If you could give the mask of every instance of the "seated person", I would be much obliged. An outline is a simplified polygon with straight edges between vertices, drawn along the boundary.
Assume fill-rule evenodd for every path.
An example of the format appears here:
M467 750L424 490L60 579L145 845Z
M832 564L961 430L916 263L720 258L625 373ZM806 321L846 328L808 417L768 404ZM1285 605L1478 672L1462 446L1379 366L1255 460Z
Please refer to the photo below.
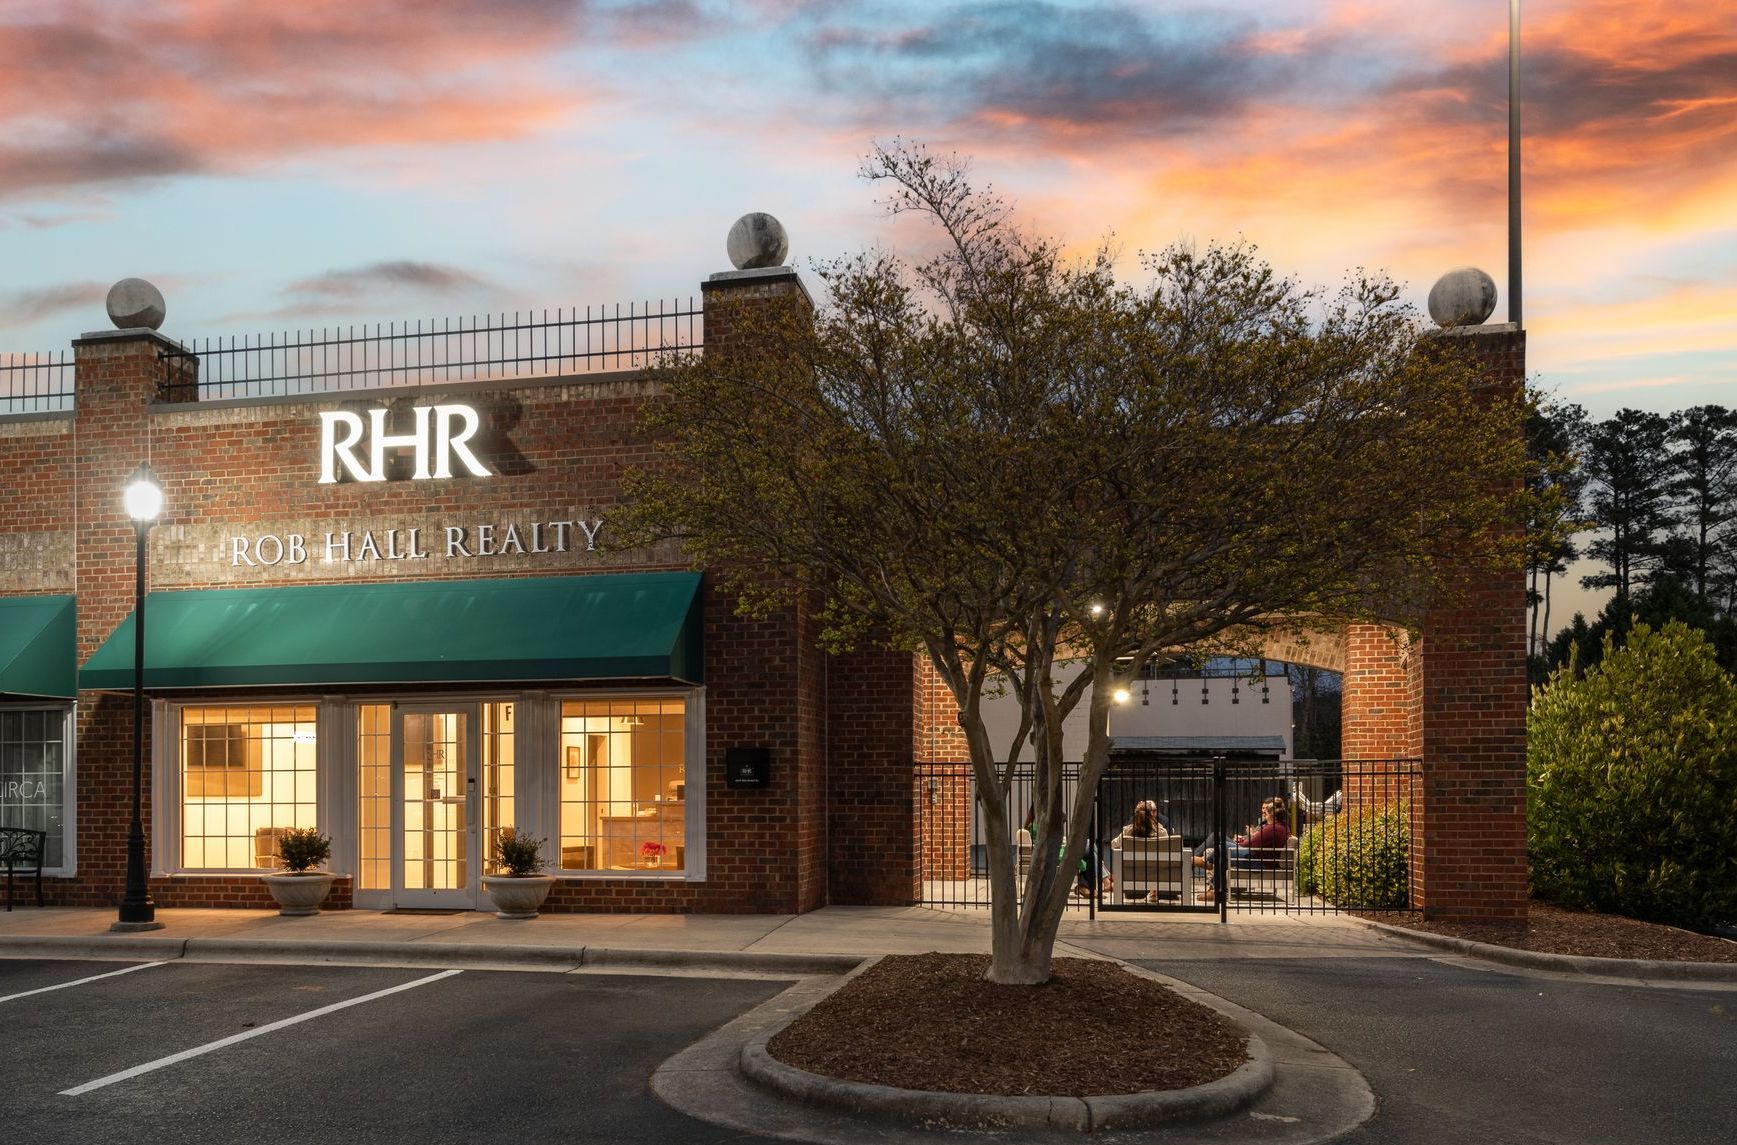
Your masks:
M1135 805L1130 821L1111 842L1112 849L1121 850L1125 839L1168 839L1172 833L1159 815L1156 803L1151 800L1142 800ZM1131 900L1140 900L1146 898L1146 891L1128 892L1126 897ZM1113 890L1113 878L1107 881L1106 890Z
M1290 833L1284 822L1286 806L1283 796L1274 796L1262 802L1260 810L1261 824L1235 837L1226 849L1230 863L1234 867L1259 869L1273 866L1278 862L1290 837ZM1192 861L1195 868L1211 873L1218 848L1206 847L1202 853L1194 855ZM1211 890L1199 896L1199 901L1209 903L1216 900Z
M1098 848L1089 841L1079 862L1076 884L1070 893L1075 895L1090 896L1093 886L1100 882L1099 873L1101 869L1101 890L1108 894L1113 888L1113 878L1100 859ZM1028 812L1024 829L1027 838L1035 842L1038 834L1034 809ZM1058 850L1058 857L1065 856L1065 842Z
M1118 836L1112 842L1112 846L1119 848L1120 840L1124 838L1168 838L1172 833L1170 827L1159 814L1156 803L1151 800L1142 800L1135 805L1130 822L1122 828Z

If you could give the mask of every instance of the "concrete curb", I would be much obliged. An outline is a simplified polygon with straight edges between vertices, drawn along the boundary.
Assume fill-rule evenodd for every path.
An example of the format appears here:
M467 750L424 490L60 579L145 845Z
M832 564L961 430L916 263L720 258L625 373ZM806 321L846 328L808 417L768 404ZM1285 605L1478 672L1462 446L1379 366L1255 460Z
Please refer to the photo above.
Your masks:
M1417 931L1369 919L1357 920L1373 929L1415 942L1485 960L1524 968L1576 973L1603 978L1622 979L1634 982L1661 981L1722 983L1737 984L1737 963L1680 962L1567 955L1525 950L1450 936Z
M740 951L703 951L589 947L583 949L583 966L596 968L619 967L702 969L799 977L845 974L857 969L865 960L865 956L844 954L818 954Z
M754 1035L741 1048L739 1061L742 1075L783 1098L869 1118L928 1129L1001 1130L1062 1130L1086 1133L1171 1126L1225 1117L1254 1102L1274 1086L1274 1057L1257 1034L1247 1035L1248 1061L1230 1074L1200 1086L1168 1091L1086 1097L1028 1097L919 1091L843 1080L810 1073L772 1058L766 1048L769 1040L821 999L823 993L785 1015L781 1020ZM847 978L831 988L842 988Z
M863 963L860 956L767 952L502 945L477 943L259 939L208 937L179 938L132 936L36 936L0 938L0 957L142 961L317 963L346 965L513 966L553 971L592 969L710 971L798 978L846 973Z
M0 937L0 957L16 958L147 961L175 960L183 957L188 939L180 938L115 935L104 937L40 936Z

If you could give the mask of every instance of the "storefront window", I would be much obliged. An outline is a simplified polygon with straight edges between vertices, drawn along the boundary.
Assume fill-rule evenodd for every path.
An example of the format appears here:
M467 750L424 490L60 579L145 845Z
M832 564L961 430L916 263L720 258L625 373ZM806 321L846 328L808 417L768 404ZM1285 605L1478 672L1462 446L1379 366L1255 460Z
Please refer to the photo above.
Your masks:
M183 865L188 868L278 868L277 838L286 827L316 827L316 710L313 706L259 707L183 708L181 723L181 766Z
M568 702L562 704L560 799L561 817L559 866L564 870L685 869L686 861L685 703L679 697Z
M0 710L0 824L44 831L47 836L43 866L58 868L64 866L65 761L66 711L48 708L44 710Z
M361 890L386 890L390 888L391 824L391 797L390 706L385 704L363 704L358 707L358 728L359 858L356 887Z

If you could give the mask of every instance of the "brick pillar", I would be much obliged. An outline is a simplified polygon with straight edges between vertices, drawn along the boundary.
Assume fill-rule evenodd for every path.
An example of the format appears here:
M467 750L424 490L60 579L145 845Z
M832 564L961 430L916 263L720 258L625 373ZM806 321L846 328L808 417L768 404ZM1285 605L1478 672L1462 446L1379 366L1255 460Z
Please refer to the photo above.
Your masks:
M807 601L799 601L795 608L778 613L776 624L755 625L775 647L759 650L723 648L709 642L706 659L709 690L719 696L752 690L754 700L738 695L745 722L741 728L712 726L708 746L708 815L714 852L728 854L727 840L715 837L731 823L782 823L788 851L754 858L764 868L767 891L756 903L758 909L803 912L826 904L828 895L827 748L827 694L824 658L814 637L815 621ZM778 323L806 320L814 307L793 267L715 273L702 284L706 355L711 358L777 353ZM731 736L745 737L739 742L775 744L773 790L731 792L725 785L722 761ZM734 606L712 594L707 602L725 610ZM707 626L708 636L723 629L717 618ZM734 661L737 667L720 671L717 666Z
M968 743L959 724L956 700L926 656L918 655L911 660L914 705L913 742L914 757L924 770L916 779L914 827L920 846L920 871L923 878L956 880L968 877L974 790Z
M150 459L150 405L164 376L158 349L183 350L178 344L149 329L125 329L85 335L74 341L77 392L74 431L74 485L77 508L74 544L78 660L81 665L133 609L135 590L135 532L121 505L125 481L140 463ZM77 717L78 771L79 888L68 896L88 905L117 903L125 880L125 854L132 793L132 707L131 696L80 692ZM156 465L166 500L159 524L173 522L186 493L185 476ZM151 850L150 728L147 723L142 797L148 869L159 866Z
M1376 624L1353 624L1346 628L1342 710L1342 754L1345 759L1393 759L1414 756L1419 752L1417 660L1413 643L1402 629Z
M1415 902L1428 917L1497 922L1522 922L1527 915L1526 810L1525 774L1527 687L1525 656L1526 624L1524 573L1517 562L1510 567L1465 569L1464 593L1453 603L1432 608L1425 619L1421 644L1421 753L1425 761L1422 880L1414 873ZM1518 397L1525 378L1525 334L1509 324L1445 331L1441 336L1477 362L1493 395L1502 398Z

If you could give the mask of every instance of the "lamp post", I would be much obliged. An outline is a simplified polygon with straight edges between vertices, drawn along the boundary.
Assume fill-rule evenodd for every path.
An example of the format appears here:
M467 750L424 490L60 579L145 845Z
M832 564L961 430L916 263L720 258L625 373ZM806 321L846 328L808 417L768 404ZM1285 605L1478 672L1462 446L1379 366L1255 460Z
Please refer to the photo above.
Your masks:
M147 887L141 807L144 710L143 688L145 621L146 547L148 532L162 508L162 489L148 463L142 463L130 478L123 495L124 508L134 524L136 540L135 625L135 649L133 687L132 813L128 831L126 884L117 919L111 930L130 931L157 929L164 925L154 920L155 907Z

